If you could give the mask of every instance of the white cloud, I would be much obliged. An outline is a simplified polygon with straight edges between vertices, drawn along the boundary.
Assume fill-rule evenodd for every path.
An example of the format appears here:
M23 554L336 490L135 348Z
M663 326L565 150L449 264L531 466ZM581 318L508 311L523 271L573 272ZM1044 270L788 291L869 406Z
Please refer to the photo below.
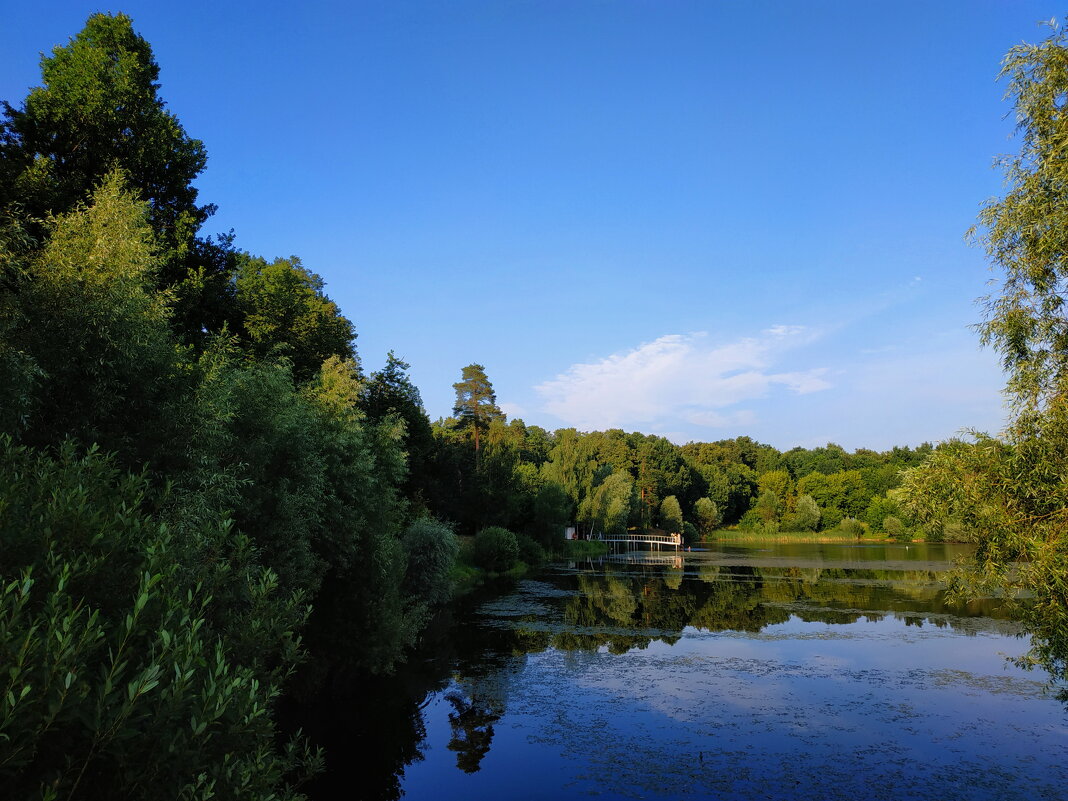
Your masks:
M519 404L507 402L501 402L497 405L510 421L518 418L522 418L526 413L526 409Z
M773 369L790 349L812 342L818 334L805 327L779 325L763 331L760 335L722 344L710 343L706 334L668 335L597 361L572 365L568 370L535 388L543 401L543 410L582 430L613 428L642 429L674 427L680 421L710 429L756 423L755 413L747 409L731 409L743 403L768 396L778 386L797 394L806 394L829 388L825 369L777 372Z

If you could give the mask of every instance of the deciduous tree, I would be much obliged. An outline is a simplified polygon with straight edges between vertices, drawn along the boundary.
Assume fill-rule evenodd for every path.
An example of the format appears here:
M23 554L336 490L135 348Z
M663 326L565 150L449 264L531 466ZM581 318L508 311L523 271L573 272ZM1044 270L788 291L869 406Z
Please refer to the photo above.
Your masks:
M702 537L708 537L721 522L721 516L716 504L710 498L701 498L694 504L694 515L697 521L697 527L698 531Z
M679 533L682 531L683 519L681 507L677 498L673 495L668 495L661 503L659 513L659 518L660 526L670 533Z
M284 357L291 362L294 376L298 382L307 380L316 374L328 357L355 360L353 341L355 336L352 324L325 293L323 278L304 267L298 258L280 259L268 263L264 259L243 254L240 258L236 282L236 300L250 348L257 358Z
M0 173L9 179L0 183L0 203L17 200L38 216L65 212L82 202L107 173L118 166L129 176L129 182L149 205L149 220L167 255L186 246L199 226L213 212L213 206L197 205L197 191L193 182L206 166L206 152L202 142L189 136L159 96L159 69L149 44L134 31L130 17L97 13L89 17L82 32L41 59L42 85L32 90L20 109L4 102L5 118L0 130Z
M1068 316L1064 305L1068 294L1068 123L1065 113L1065 98L1068 93L1068 30L1055 24L1052 36L1038 44L1023 43L1010 49L999 76L1008 81L1007 96L1013 101L1021 151L1003 161L1009 189L1004 197L990 202L983 208L974 237L984 246L994 268L1001 273L999 291L986 298L986 318L979 328L983 342L996 349L1008 374L1007 389L1022 408L1040 407L1054 396L1063 393L1068 375Z

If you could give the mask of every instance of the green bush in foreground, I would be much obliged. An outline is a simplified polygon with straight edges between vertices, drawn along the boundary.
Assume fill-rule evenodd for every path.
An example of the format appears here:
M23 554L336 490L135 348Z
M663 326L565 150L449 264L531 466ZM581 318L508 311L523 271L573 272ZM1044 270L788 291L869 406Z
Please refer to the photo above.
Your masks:
M0 438L0 659L0 783L7 798L294 799L293 793L277 793L285 778L315 765L315 758L293 741L279 754L271 708L300 651L292 631L303 622L305 611L299 596L282 596L273 573L249 561L247 543L222 522L193 544L178 542L167 525L145 510L150 497L146 479L117 470L109 459L91 451L83 456L68 442L54 459ZM225 609L228 626L212 625L222 617L209 587L226 579L244 595L240 607ZM236 632L253 632L256 648L237 648Z

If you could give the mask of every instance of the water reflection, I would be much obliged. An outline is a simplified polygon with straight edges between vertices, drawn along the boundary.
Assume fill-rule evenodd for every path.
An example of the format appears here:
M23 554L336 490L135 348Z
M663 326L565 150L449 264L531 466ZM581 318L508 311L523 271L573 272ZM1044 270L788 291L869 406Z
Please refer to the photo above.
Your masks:
M543 786L518 788L530 796L605 792L587 783L602 760L613 764L614 794L672 794L716 769L721 791L748 797L793 797L757 778L748 785L731 783L732 772L775 774L771 758L819 762L850 748L908 750L942 728L969 730L970 695L985 699L1009 692L1018 716L1022 699L1038 699L1037 682L1016 676L1009 684L992 678L1004 657L984 641L964 650L958 636L1002 639L1019 631L993 598L961 608L948 604L940 584L953 556L952 549L806 545L679 554L631 554L557 567L490 598L469 600L452 621L442 620L420 656L389 684L374 688L374 698L346 705L334 694L307 730L327 748L331 773L310 790L312 798L397 799L403 791L416 798L513 793L518 770ZM643 748L657 764L658 785L631 759ZM377 775L350 772L369 746L379 768ZM927 782L927 768L895 767L909 782ZM973 744L1002 735L979 727L968 736ZM850 783L841 778L806 789L818 794ZM1021 722L1034 737L1048 737L1041 725ZM977 757L969 751L954 757L964 766ZM919 789L919 798L939 790L938 784ZM933 698L947 707L927 713ZM570 791L558 784L570 770Z
M558 615L545 614L544 599L538 598L539 613L519 616L502 614L502 606L490 604L483 610L493 619L490 624L505 627L514 632L513 649L531 652L552 648L560 650L594 650L604 647L615 655L646 646L653 640L673 644L687 627L708 631L757 632L795 616L806 623L849 624L863 620L876 621L888 616L915 626L929 624L974 633L983 630L1013 633L1017 628L1007 621L1002 602L987 598L964 606L948 603L940 581L948 563L933 564L927 559L915 559L923 564L915 569L852 567L811 566L811 553L806 561L810 566L784 566L750 553L741 561L725 553L669 556L632 554L574 565L569 575L556 578L557 585L573 589L559 601ZM522 589L509 603L522 605ZM540 595L538 587L528 586L526 595ZM857 564L870 564L878 560L868 557Z

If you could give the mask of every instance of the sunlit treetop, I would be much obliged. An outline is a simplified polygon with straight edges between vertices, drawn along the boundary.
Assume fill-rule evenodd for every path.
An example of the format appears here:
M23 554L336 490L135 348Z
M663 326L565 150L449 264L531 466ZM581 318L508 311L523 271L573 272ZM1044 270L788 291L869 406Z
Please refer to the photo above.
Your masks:
M1064 306L1068 285L1068 32L1052 21L1053 35L1038 44L1020 44L1008 51L1000 76L1008 81L1007 96L1014 104L1021 151L1002 160L1009 189L1003 198L987 202L981 213L975 238L985 246L994 269L1001 272L999 292L985 299L986 319L979 327L983 343L995 347L1008 374L1007 392L1022 407L1042 407L1052 395L1063 392L1068 375L1068 322Z
M204 170L207 158L203 142L190 137L159 96L159 69L149 44L133 30L131 19L125 15L93 14L81 32L41 59L42 84L31 91L20 109L4 102L4 120L0 129L0 168L11 180L0 202L16 200L38 215L63 212L80 203L108 171L117 166L123 168L129 183L149 205L152 226L166 248L181 247L215 209L211 206L198 206L193 180Z

